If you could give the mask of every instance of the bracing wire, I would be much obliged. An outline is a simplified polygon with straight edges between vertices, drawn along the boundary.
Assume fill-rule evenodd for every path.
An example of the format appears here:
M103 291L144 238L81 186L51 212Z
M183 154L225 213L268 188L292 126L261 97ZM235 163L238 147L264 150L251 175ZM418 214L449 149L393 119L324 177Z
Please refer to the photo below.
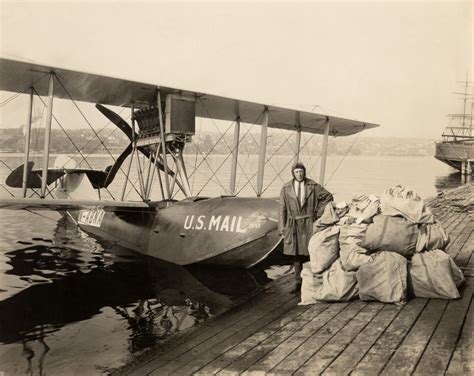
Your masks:
M89 162L85 159L77 145L74 142L65 130L64 128L54 114L52 114L52 116L60 128L74 147L77 151L83 158L83 159L90 169L94 169L93 168ZM44 106L46 106L46 104L43 100L39 95L35 89L33 89L36 94L37 94ZM106 188L105 189L109 194L114 201L116 199L115 198L111 192Z
M222 135L219 128L215 122L214 119L207 108L203 102L201 98L199 98L202 106L207 113L213 124L220 134ZM263 110L252 124L250 129L256 124L263 114L265 110ZM224 137L223 139L224 143L231 153L235 150L235 148L231 148L228 144ZM241 169L246 178L248 179L248 177L245 172L245 171L240 164L238 160L237 159L237 164ZM237 117L231 125L232 126L235 122L237 119ZM225 136L225 135L229 129L227 129L223 136ZM243 139L243 138L244 137L240 138Z
M229 147L230 148L230 152L213 173L208 181L203 185L198 193L198 194L202 192L202 191L207 185L210 181L217 173L231 155L231 154L235 149L236 147L231 148ZM243 136L242 139L244 139L249 133L252 128L252 125L246 132ZM263 111L256 120L254 124L256 123L263 114ZM225 192L228 192L228 188L227 190L221 183L221 186ZM230 125L232 126L235 121ZM245 176L248 177L247 176L244 171ZM255 192L257 191L254 188ZM231 127L227 128L230 129L230 128ZM227 133L228 129L226 132Z
M15 195L6 188L5 185L0 183L0 186L6 191L13 197L15 197Z
M55 75L56 78L70 99L90 128L100 143L105 149L114 162L117 160L115 158L108 148L104 142L99 136L99 135L92 126L91 124L72 96L70 94L59 78L59 77ZM115 199L111 192L106 188L105 187L106 190L112 198L114 201ZM120 166L120 170L126 177L126 175L122 168ZM78 150L82 156L82 153ZM101 129L105 129L105 127ZM100 195L100 190L99 193Z
M361 133L362 132L359 132L349 147L346 151L343 157L340 161L339 163L333 171L332 173L325 183L325 185L328 184L337 171L344 161L352 148L357 141Z
M197 170L196 169L198 152L197 143L195 144L196 150L194 164L193 171ZM196 138L200 139L201 132L202 128L202 117L200 117L200 119L198 129L198 137ZM195 176L193 176L191 188L192 191L194 191Z
M26 94L27 91L31 89L35 85L46 77L49 76L50 73L45 73L44 75L39 78L31 84L26 87L26 88L15 93L5 100L4 101L0 103L0 107L2 107L6 105L17 98L18 97L23 94Z
M100 142L112 159L115 161L114 157L103 141L99 136L83 112L77 104L73 97L70 94L63 84L62 82L56 74L55 76L56 78L59 83L66 93L67 95L73 103L76 108L79 112L90 128L94 134Z
M283 170L287 168L290 163L294 160L290 159L289 160L279 172L273 179L265 188L262 192L262 195L265 191L269 190L268 189L275 181L279 176ZM314 135L314 133L303 145L301 148L301 150L307 145ZM256 174L255 172L255 174L254 177Z

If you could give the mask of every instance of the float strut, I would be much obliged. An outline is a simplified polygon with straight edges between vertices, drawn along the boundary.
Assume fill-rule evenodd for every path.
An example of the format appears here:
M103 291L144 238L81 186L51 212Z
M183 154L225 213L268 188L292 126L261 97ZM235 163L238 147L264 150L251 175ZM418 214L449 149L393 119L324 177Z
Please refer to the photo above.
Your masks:
M50 76L48 88L47 117L46 115L45 134L44 147L43 158L42 181L41 188L40 197L45 198L47 183L48 168L50 145L51 128L52 118L53 101L54 85L54 73L51 73Z
M28 180L27 171L27 165L29 160L30 144L31 132L32 118L33 96L34 90L32 86L31 90L29 100L27 120L26 126L25 145L25 150L23 170L23 177L22 181L23 197L24 199L26 197L27 187L27 178Z
M267 107L265 107L262 126L261 128L260 143L260 147L258 164L257 179L257 197L261 196L263 190L263 186L264 170L266 154L267 138L267 133L269 113Z

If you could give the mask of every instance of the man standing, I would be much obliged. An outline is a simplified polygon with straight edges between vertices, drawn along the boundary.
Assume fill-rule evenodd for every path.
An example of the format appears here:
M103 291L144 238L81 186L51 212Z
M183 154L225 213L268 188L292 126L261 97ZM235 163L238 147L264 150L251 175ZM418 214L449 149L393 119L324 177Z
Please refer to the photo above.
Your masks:
M293 179L282 186L280 195L279 218L279 231L284 237L284 254L294 256L295 281L295 288L290 292L295 293L301 291L301 278L302 262L308 259L309 254L308 249L308 244L312 234L313 222L321 216L327 203L333 200L332 194L319 184L310 179L306 178L306 169L302 162L298 162L292 168Z

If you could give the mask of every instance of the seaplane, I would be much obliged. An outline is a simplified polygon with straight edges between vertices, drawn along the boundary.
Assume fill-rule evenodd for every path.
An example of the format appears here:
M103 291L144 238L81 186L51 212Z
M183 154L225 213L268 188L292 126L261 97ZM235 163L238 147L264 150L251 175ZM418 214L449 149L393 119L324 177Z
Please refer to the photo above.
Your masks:
M165 86L153 83L139 82L24 61L0 58L0 91L29 94L25 132L24 163L13 169L6 181L6 186L21 189L21 194L0 200L0 209L21 210L57 210L89 235L155 258L179 265L202 264L223 267L250 268L266 258L283 240L278 231L278 199L262 197L265 168L269 158L266 154L268 128L295 131L294 161L300 160L301 132L323 135L319 183L324 184L328 141L329 137L348 136L378 126L377 124L293 109L280 107ZM50 159L51 126L53 119L53 102L57 98L78 102L94 103L97 109L126 135L129 143L112 165L102 170L95 168L77 168L70 160L52 165ZM228 194L215 197L193 195L183 153L185 147L195 135L197 118L234 122L234 136L230 151L231 165ZM243 123L259 125L260 137L255 197L242 197L236 194L236 172L239 159L240 129ZM46 118L44 128L44 146L41 168L36 168L30 159L32 112L33 101L38 97L45 97ZM138 169L137 191L140 198L133 201L126 198L127 185L131 183L131 166L139 155L148 162ZM125 175L120 197L110 200L103 199L101 193L112 184L119 170ZM121 115L109 108L116 106L130 112L130 125ZM159 187L160 200L151 200L151 191L155 185ZM26 194L32 190L38 195L34 198ZM179 200L175 199L178 190L183 198Z

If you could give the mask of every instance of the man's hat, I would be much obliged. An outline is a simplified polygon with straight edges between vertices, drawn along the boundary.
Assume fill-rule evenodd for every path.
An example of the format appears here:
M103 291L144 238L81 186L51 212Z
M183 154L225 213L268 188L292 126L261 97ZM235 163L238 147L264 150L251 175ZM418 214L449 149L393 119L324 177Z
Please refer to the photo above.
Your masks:
M296 162L292 167L292 172L296 169L303 169L306 173L306 169L303 163L301 162Z

